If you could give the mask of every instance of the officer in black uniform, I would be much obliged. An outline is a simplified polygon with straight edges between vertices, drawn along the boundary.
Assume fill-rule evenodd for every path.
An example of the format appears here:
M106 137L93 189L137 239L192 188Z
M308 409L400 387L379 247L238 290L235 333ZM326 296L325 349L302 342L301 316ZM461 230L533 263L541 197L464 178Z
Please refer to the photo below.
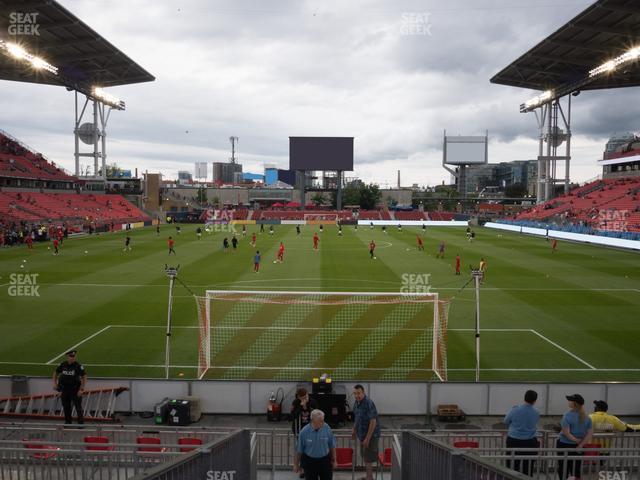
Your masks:
M76 351L73 350L66 353L67 359L58 366L53 375L54 389L60 392L65 419L65 424L71 424L73 407L75 406L78 420L78 424L83 424L83 414L81 402L81 395L85 388L86 380L86 373L84 367L76 361Z

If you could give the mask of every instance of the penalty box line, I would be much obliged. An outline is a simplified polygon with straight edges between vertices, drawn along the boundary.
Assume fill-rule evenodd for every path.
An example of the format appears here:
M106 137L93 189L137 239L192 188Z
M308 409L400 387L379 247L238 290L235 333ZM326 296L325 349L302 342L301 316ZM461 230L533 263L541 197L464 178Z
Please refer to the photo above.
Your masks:
M46 365L50 365L58 359L66 354L66 352L77 349L77 347L99 335L111 328L111 325L107 325L107 326L103 328L89 336L85 338L71 347L68 348L61 353L57 355L47 362Z

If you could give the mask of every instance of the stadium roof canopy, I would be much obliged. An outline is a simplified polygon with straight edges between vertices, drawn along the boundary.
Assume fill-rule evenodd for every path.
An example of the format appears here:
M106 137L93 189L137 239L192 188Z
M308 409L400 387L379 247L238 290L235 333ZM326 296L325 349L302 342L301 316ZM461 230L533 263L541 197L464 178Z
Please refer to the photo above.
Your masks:
M0 79L42 84L59 85L85 93L90 93L93 86L106 87L153 81L154 77L55 0L0 0L0 40L17 44L33 55L41 58L58 69L57 75L42 69L37 69L9 55L0 55Z
M491 83L545 91L556 91L555 97L579 90L592 90L636 86L640 85L640 63L637 59L632 62L625 63L623 67L607 71L606 74L590 75L592 70L640 46L640 7L637 0L599 0L542 41L491 78Z

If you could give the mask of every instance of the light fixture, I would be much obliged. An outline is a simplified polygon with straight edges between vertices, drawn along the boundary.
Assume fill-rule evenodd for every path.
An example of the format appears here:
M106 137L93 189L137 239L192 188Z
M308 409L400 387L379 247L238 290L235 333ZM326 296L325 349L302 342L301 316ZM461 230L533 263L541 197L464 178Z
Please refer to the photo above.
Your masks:
M597 67L589 71L589 78L614 71L619 65L630 62L636 60L640 57L640 47L635 47L621 55L613 59L608 61Z
M525 107L528 109L537 107L541 105L549 100L553 97L553 90L547 90L538 96L525 102Z
M115 96L108 93L99 87L92 87L92 96L97 100L108 105L118 109L124 109L124 101Z
M58 68L45 61L45 60L30 53L20 45L0 40L0 50L4 50L11 56L17 59L28 61L36 70L45 70L55 75L58 73Z

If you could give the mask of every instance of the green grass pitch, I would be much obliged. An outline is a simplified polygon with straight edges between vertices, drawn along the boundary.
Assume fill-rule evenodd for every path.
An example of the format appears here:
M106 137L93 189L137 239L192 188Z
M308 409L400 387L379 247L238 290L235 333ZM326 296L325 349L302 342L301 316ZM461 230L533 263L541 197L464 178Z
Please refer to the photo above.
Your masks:
M317 227L305 226L298 237L293 226L275 226L275 235L258 234L258 248L264 254L260 274L254 274L249 237L258 227L247 225L248 237L241 237L237 252L222 252L222 238L229 233L217 232L196 240L195 225L183 225L179 236L172 226L163 226L158 237L153 227L131 232L133 251L123 252L124 232L66 240L58 257L44 244L37 244L31 253L24 247L0 250L0 374L50 375L67 350L75 345L91 376L138 377L163 377L168 282L164 272L165 263L180 264L180 278L199 295L207 289L320 291L400 291L404 274L430 274L431 288L445 298L454 297L450 309L448 339L449 380L472 380L474 376L474 298L472 289L458 290L468 279L468 266L484 257L489 265L481 293L481 379L515 381L640 381L640 259L639 254L560 241L556 254L544 239L479 228L475 242L468 243L463 228L427 228L424 253L416 249L416 236L422 229L388 227L386 235L378 228L344 226L342 238L333 226L324 228L317 253L312 251L312 236ZM176 284L171 377L195 378L197 362L196 304L183 286ZM353 379L384 379L384 368L370 369L372 365L389 365L399 352L392 348L362 356L361 371L356 364ZM283 363L297 355L304 359L304 348L311 334L300 332L264 357L284 356ZM36 274L38 296L13 296L17 274ZM245 378L284 378L288 375L276 370L248 370ZM285 241L286 255L284 264L273 264L279 242ZM463 276L455 276L452 263L457 252L462 256ZM167 236L175 237L177 255L167 256ZM373 239L378 245L376 261L369 258L368 242ZM445 260L435 257L440 240L447 243ZM367 335L356 330L346 333L365 342ZM220 378L225 375L214 368L206 378ZM230 345L228 359L242 355ZM406 378L419 381L420 375L415 372ZM343 348L345 359L352 353Z

